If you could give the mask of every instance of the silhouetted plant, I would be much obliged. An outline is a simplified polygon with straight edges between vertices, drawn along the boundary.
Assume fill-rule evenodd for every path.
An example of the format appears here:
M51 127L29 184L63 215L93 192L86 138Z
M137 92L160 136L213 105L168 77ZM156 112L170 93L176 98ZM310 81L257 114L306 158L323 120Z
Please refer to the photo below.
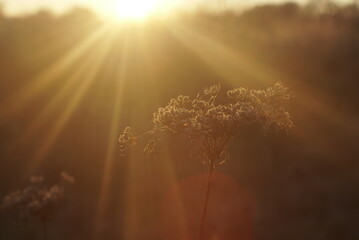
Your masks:
M227 95L230 101L226 104L216 104L216 100L220 89L220 85L215 85L205 89L194 98L187 96L179 96L175 99L171 99L168 105L157 110L153 116L153 129L139 136L135 135L130 127L125 128L119 139L121 150L124 154L129 145L134 145L139 137L149 134L151 138L144 150L149 154L154 154L156 150L156 144L159 138L159 133L166 131L182 136L190 140L197 149L193 149L208 167L208 176L205 197L198 240L202 239L204 226L211 187L212 177L214 169L223 163L229 158L228 149L229 143L242 127L255 122L260 123L265 129L273 125L280 129L289 129L294 125L290 115L286 109L285 104L292 96L281 83L276 83L275 85L264 90L249 90L245 88L238 88L227 91Z
M34 176L30 178L30 184L22 189L16 191L9 194L3 199L2 208L15 211L20 220L36 220L42 223L43 227L43 235L44 239L48 239L47 232L47 223L65 200L67 186L73 184L76 179L65 172L60 173L61 181L57 184L48 187L44 182L44 178L41 176Z

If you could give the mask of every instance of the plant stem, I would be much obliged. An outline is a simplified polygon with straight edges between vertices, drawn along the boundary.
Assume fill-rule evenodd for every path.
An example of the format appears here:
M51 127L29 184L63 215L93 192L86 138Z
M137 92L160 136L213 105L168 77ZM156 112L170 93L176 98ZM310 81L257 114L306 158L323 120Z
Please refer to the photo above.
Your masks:
M207 213L208 204L209 200L210 192L212 184L212 179L214 168L214 164L212 163L210 163L208 171L207 183L205 196L201 220L199 233L198 240L202 240L203 236L204 226Z
M46 221L43 221L43 239L46 240L48 239L47 234L47 225Z

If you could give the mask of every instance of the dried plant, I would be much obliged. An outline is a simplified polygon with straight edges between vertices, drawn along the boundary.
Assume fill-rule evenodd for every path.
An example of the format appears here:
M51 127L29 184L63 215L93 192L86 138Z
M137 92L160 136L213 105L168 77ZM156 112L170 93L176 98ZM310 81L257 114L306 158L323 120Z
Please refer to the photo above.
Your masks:
M31 177L29 185L21 189L11 193L6 196L3 200L2 204L2 208L6 210L12 210L16 212L21 220L33 219L39 221L43 224L44 230L43 228L44 239L47 239L46 225L49 220L53 215L59 207L65 200L66 192L66 186L70 185L74 183L74 178L65 172L60 173L61 179L60 183L51 186L47 186L44 182L44 178L41 176L35 176Z
M167 131L184 137L192 142L192 146L197 146L194 150L196 153L208 167L208 177L205 200L200 229L199 239L201 240L203 233L203 228L206 215L208 201L211 185L213 170L218 166L222 164L229 158L228 149L229 143L242 127L252 123L258 122L266 129L273 125L279 129L290 129L293 125L292 119L285 106L291 95L286 88L280 83L276 83L275 85L264 90L251 90L244 88L238 88L227 91L229 102L225 104L215 104L220 90L220 85L214 85L205 89L194 98L187 96L179 96L175 99L171 99L167 106L159 108L153 115L153 129L141 135L135 135L131 128L128 126L120 136L119 140L122 153L124 153L129 146L136 144L138 138L147 134L152 136L145 149L148 154L154 154L160 133Z

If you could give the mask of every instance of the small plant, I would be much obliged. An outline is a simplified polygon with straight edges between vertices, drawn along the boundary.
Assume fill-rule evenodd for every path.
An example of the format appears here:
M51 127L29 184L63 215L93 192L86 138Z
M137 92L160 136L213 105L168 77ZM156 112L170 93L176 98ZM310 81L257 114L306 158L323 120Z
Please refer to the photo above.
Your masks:
M12 210L17 214L20 220L36 220L42 223L43 227L43 235L44 239L47 239L47 223L65 200L67 186L73 184L75 179L65 172L60 173L61 179L60 183L48 187L44 182L44 178L41 176L31 176L29 185L21 189L7 195L3 200L2 207L3 209Z
M216 167L222 164L229 158L228 147L230 142L243 127L252 123L258 122L266 129L273 125L277 128L287 130L293 126L293 121L285 106L291 95L281 83L276 83L275 85L264 90L251 90L244 88L238 88L227 91L227 95L229 102L225 104L217 104L216 102L220 89L220 85L214 85L205 89L194 98L187 96L179 96L175 99L171 99L167 106L159 108L153 115L153 129L141 135L135 135L130 127L125 128L119 139L121 150L123 154L129 146L136 144L138 138L144 135L150 135L151 137L145 149L146 154L155 154L157 142L161 132L170 132L181 136L191 141L195 147L195 153L208 167L208 176L204 203L198 239L202 240L204 226L211 186L213 172Z

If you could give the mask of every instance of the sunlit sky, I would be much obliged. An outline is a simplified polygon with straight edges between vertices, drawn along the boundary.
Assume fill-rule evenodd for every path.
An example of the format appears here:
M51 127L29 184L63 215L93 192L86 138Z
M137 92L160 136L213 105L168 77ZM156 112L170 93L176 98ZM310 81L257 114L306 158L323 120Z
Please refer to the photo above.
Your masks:
M60 13L74 6L81 6L90 7L98 12L102 14L112 13L121 6L121 1L125 4L131 2L132 6L135 1L138 6L142 6L144 2L156 2L155 10L165 12L170 8L192 8L204 3L205 2L207 7L210 4L221 4L221 6L242 6L251 5L257 3L263 3L284 2L288 0L0 0L0 3L3 3L6 13L11 15L15 14L28 13L36 11L40 9L51 9L52 11ZM337 2L343 3L347 2L351 2L354 0L337 0ZM297 2L305 3L309 0L297 0Z

